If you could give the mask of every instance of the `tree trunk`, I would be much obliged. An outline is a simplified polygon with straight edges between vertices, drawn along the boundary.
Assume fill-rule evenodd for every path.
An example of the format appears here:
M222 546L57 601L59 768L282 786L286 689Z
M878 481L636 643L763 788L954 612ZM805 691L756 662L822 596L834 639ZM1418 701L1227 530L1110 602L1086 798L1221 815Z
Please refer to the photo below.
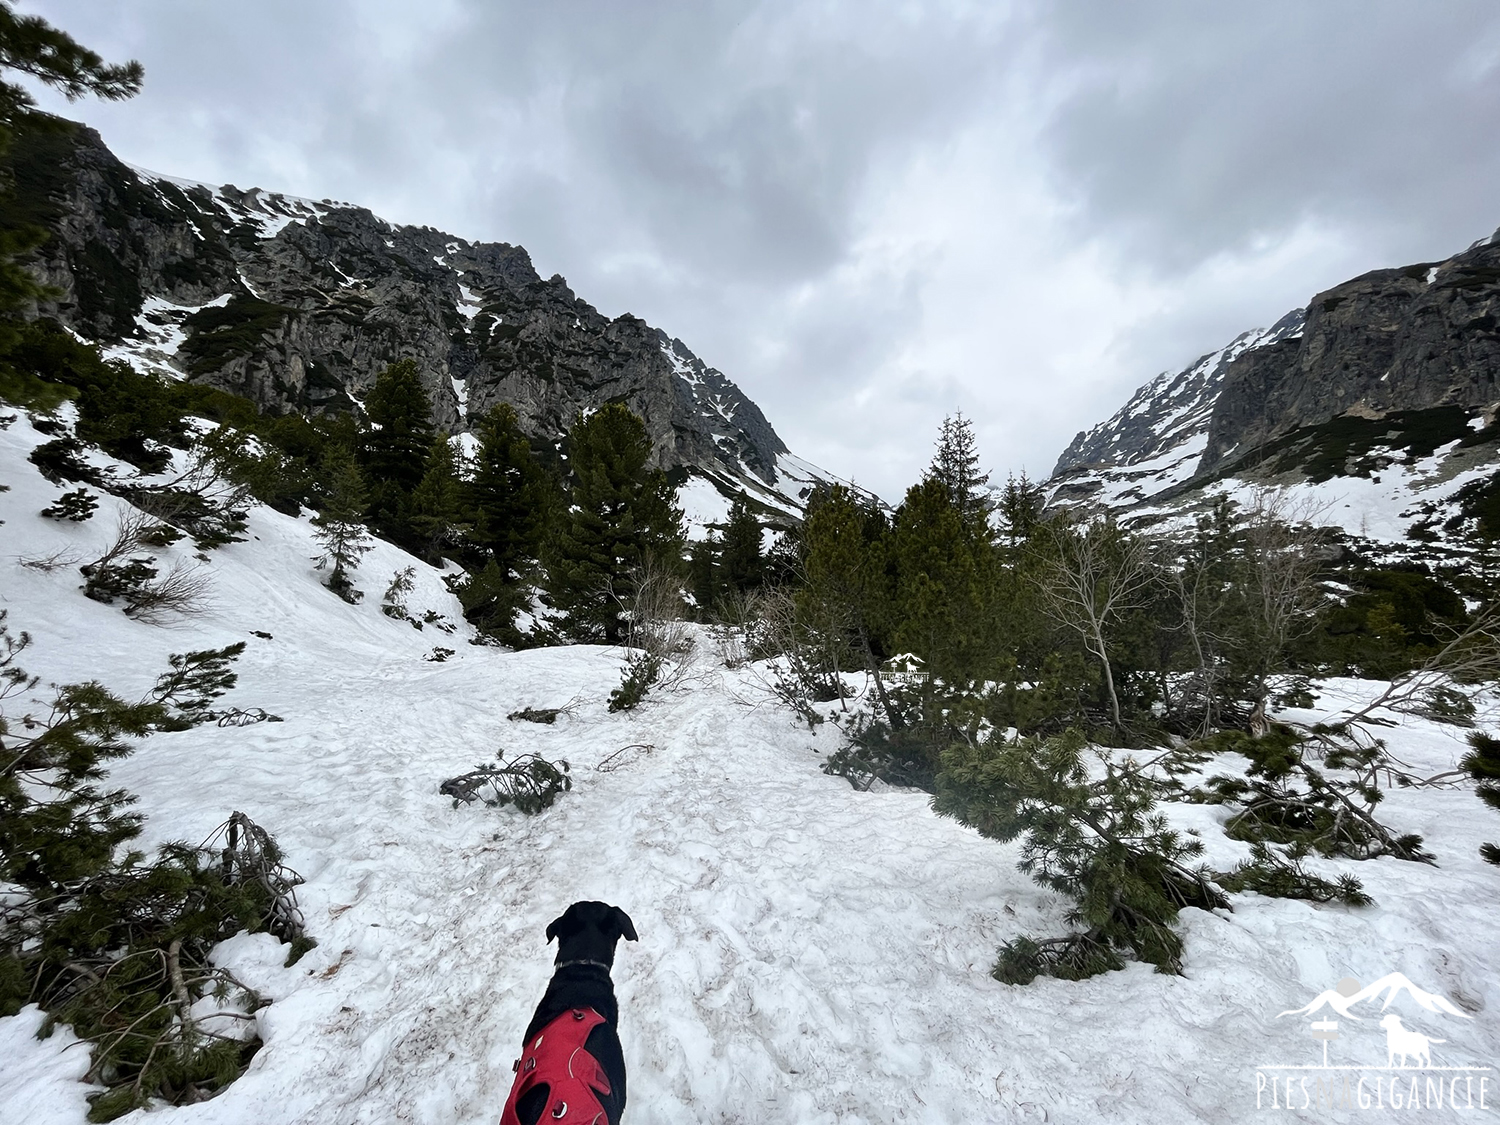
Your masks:
M1100 657L1104 672L1106 685L1109 697L1113 725L1118 732L1123 726L1120 709L1110 662L1101 645L1100 650Z

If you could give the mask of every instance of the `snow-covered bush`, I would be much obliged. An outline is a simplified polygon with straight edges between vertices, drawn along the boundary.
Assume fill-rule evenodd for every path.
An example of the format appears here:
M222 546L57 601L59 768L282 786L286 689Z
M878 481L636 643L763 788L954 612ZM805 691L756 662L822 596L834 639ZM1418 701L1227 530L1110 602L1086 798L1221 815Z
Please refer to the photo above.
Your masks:
M1025 984L1042 974L1075 980L1122 967L1125 955L1155 964L1161 972L1181 972L1182 941L1172 927L1182 907L1216 908L1228 904L1205 868L1187 865L1204 850L1200 840L1173 831L1155 808L1159 782L1151 773L1159 760L1118 759L1102 751L1094 763L1086 758L1087 742L1073 734L1013 741L998 738L956 743L943 756L933 808L1001 841L1024 837L1018 869L1075 903L1068 916L1073 932L1047 939L1018 938L1003 946L993 974L1004 983Z
M534 754L524 754L507 763L503 751L497 753L497 763L483 763L470 772L444 781L439 787L439 792L454 799L453 806L480 801L490 807L501 807L510 804L525 814L535 814L551 806L560 794L571 789L570 764L564 760L553 762Z
M154 859L127 848L141 831L142 817L130 810L131 793L103 788L107 763L132 753L131 738L198 725L215 717L209 705L236 682L230 664L245 646L173 655L171 665L143 700L128 703L95 682L59 686L46 704L31 697L39 683L16 663L31 638L10 632L0 609L0 729L6 753L0 760L0 883L8 891L0 902L0 1015L13 1015L26 1003L36 1003L94 1047L87 1080L106 1088L94 1097L90 1120L106 1121L159 1098L178 1105L210 1097L240 1074L259 1045L249 1013L263 1002L209 958L214 945L242 930L269 931L292 944L293 957L309 947L292 891L298 877L285 868L269 835L238 813L203 845L167 844ZM214 1012L205 1018L201 1003L211 997Z

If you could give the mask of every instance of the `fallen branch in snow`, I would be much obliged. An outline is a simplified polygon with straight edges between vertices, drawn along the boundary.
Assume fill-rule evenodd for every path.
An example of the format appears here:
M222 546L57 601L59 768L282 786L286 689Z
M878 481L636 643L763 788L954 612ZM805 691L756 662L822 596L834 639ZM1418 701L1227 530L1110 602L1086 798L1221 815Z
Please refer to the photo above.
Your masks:
M70 548L64 548L46 555L30 556L14 556L21 566L46 574L76 566L82 557Z
M302 879L281 862L279 849L268 833L238 811L198 847L170 843L149 863L137 851L49 894L12 895L0 904L0 951L20 973L6 978L8 1004L35 1002L47 1012L48 1024L68 1024L92 1052L86 1080L105 1088L90 1097L89 1120L107 1121L150 1103L190 1104L211 1098L240 1075L260 1045L253 1013L266 1002L211 958L215 945L241 931L269 931L292 945L292 960L309 946L293 890Z
M217 726L222 727L241 727L267 721L276 722L283 721L280 716L267 713L263 708L253 707L248 709L236 708L217 714Z
M1375 712L1381 710L1472 726L1475 710L1473 698L1479 685L1500 682L1500 602L1494 602L1480 609L1463 629L1452 632L1444 645L1420 666L1395 678L1382 693L1361 707L1349 709L1341 713L1338 726L1383 721L1375 718Z
M623 747L613 752L595 766L595 770L599 772L612 772L628 763L629 759L619 761L621 755L633 750L638 750L648 754L652 753L655 748L653 744L645 743L635 743Z
M523 721L547 725L553 725L559 716L574 717L582 701L581 697L575 696L562 706L553 708L538 708L528 707L510 712L506 717L511 721Z
M558 715L562 713L562 708L527 708L511 712L507 716L509 721L525 721L545 725L553 725Z
M554 763L534 754L523 754L507 764L504 759L504 751L499 751L499 764L481 764L474 771L443 781L438 789L440 793L454 798L453 807L479 800L491 808L512 804L522 813L535 814L552 805L559 794L571 789L570 765L565 759ZM486 796L482 791L487 788L490 793Z
M267 930L293 946L293 958L314 944L306 937L305 922L294 889L304 881L300 875L283 864L281 852L269 833L244 814L237 811L200 845L200 850L209 853L218 848L222 877L227 884L252 884L262 889L269 900L261 922Z
M1430 864L1436 861L1421 848L1421 835L1395 833L1376 819L1374 812L1383 795L1378 786L1379 773L1392 770L1383 741L1371 738L1357 727L1300 729L1280 723L1259 740L1237 731L1225 731L1195 744L1196 748L1220 754L1232 751L1251 759L1246 776L1214 775L1204 787L1190 791L1190 801L1240 806L1224 825L1230 839L1306 848L1325 856L1341 856L1361 860L1387 856ZM1309 763L1306 751L1310 745L1322 749L1322 769ZM1353 777L1340 777L1325 771L1347 771Z

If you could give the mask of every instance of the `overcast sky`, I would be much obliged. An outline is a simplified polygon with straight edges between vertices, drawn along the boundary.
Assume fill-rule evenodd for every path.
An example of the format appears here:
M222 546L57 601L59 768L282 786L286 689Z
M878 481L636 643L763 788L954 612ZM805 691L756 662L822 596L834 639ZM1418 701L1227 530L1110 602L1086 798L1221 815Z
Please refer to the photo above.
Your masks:
M69 1L23 0L17 10L41 14L114 62L136 57L146 68L145 92L124 104L77 103L62 110L95 126L122 159L177 176L359 202L385 218L527 247L542 276L558 273L605 314L635 313L681 339L755 398L792 450L893 500L921 473L943 415L960 410L974 418L988 468L1045 477L1072 434L1109 416L1138 385L1302 304L1316 291L1369 269L1443 258L1500 227L1500 6L1489 0L1310 0L946 2L681 3L460 0Z

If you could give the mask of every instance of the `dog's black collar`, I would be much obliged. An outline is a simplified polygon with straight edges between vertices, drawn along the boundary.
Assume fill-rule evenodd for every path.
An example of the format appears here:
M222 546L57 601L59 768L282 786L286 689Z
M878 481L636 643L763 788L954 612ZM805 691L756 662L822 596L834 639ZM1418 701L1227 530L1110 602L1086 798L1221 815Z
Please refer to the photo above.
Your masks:
M559 963L554 966L555 971L560 970L567 967L579 965L589 965L601 968L609 973L611 966L601 961L590 959L576 959Z

